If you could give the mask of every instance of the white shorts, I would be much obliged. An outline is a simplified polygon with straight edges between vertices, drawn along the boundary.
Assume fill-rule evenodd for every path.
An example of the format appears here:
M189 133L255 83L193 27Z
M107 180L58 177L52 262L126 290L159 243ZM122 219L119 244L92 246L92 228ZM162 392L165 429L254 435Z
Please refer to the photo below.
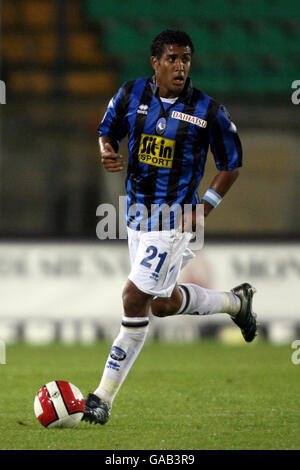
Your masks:
M146 232L136 231L128 227L128 242L131 265L131 270L128 277L141 291L157 297L170 297L174 288L181 269L195 256L188 247L192 235L187 232L181 232L177 230L165 231L152 231Z

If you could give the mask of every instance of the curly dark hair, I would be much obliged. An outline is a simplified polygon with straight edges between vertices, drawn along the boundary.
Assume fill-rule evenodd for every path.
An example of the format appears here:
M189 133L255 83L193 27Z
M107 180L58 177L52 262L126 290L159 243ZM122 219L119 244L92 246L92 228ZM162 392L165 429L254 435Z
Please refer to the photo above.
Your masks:
M152 41L150 49L151 55L157 57L157 59L160 59L163 53L164 46L167 45L175 44L179 46L190 46L192 55L194 51L194 46L192 41L187 33L180 31L167 29L158 34Z

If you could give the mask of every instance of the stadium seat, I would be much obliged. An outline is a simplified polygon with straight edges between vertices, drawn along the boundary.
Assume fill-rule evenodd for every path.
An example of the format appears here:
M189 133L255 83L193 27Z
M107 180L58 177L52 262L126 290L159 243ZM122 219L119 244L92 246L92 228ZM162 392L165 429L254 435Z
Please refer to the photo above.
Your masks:
M38 95L45 95L51 93L54 89L54 83L51 77L47 72L43 71L27 71L19 70L17 71L12 71L10 78L10 88L13 93L23 94L27 94L34 93Z
M274 2L270 2L267 0L253 0L250 2L247 0L240 0L236 2L232 2L232 9L233 17L241 19L254 19L256 20L262 18L266 18L270 16L270 11L273 7Z
M92 65L98 65L103 63L104 59L103 55L101 52L100 41L98 37L91 33L81 32L71 32L67 38L67 53L68 59L72 63L76 63Z
M86 1L85 10L87 15L90 20L97 21L102 21L108 18L117 17L121 17L123 13L128 11L128 7L127 2L118 2L112 1L105 3L97 1L91 0Z
M56 61L57 47L57 42L54 34L52 33L29 34L12 32L4 35L2 47L3 57L8 63L31 63L52 64Z
M39 1L38 6L36 0L23 0L20 4L19 8L19 12L22 16L22 23L29 26L34 27L41 27L45 28L55 24L56 19L56 15L55 2L49 0L45 0Z
M2 56L5 64L6 82L9 93L20 93L25 95L36 94L52 94L65 92L83 94L111 94L113 90L114 78L114 67L110 66L109 72L105 69L108 63L101 44L101 38L82 16L82 2L78 0L71 2L63 2L56 0L40 0L37 5L36 0L12 0L3 3L2 12L4 20L2 31ZM63 27L63 31L57 21L60 16Z
M254 40L246 29L239 25L233 23L225 24L225 27L221 29L219 34L218 41L219 42L221 51L226 54L238 55L239 57L247 55L255 50Z
M132 57L136 53L143 52L147 52L148 46L146 43L144 33L138 29L130 26L126 24L119 25L113 26L107 28L106 31L107 34L103 38L104 45L109 52L122 56L127 55Z
M132 79L134 74L148 75L149 66L145 64L143 54L148 54L148 47L154 35L165 28L184 29L189 33L195 45L196 53L193 62L193 73L221 93L229 91L233 93L238 89L245 93L268 93L270 78L272 83L271 88L285 94L286 84L277 77L285 70L293 70L296 77L300 75L300 68L294 46L300 42L300 30L299 19L296 14L298 2L294 0L287 2L283 0L227 0L202 0L198 3L193 0L165 2L154 0L141 3L136 0L121 1L116 0L107 6L97 0L84 0L90 18L100 23L104 45L121 65L120 80L124 79L127 73ZM136 64L138 56L139 65ZM221 72L223 79L219 78ZM290 73L284 75L290 77Z
M219 48L218 44L216 40L216 34L207 27L203 26L204 25L198 26L193 25L189 30L189 33L195 47L195 51L197 55L213 55L217 53Z
M65 91L72 94L90 95L103 93L107 96L112 95L115 91L116 86L115 79L114 75L109 72L99 72L79 71L75 72L66 73L64 79L65 87Z
M194 2L193 0L189 0L188 3L189 7L186 8L184 3L184 14L188 13L188 16L196 19L202 21L214 21L219 19L226 20L230 19L232 16L232 5L230 1L216 0L213 1L209 0L201 0L201 2ZM182 3L180 1L178 5L179 11L182 7Z
M18 15L17 12L16 4L11 2L6 2L6 4L5 8L1 8L1 26L7 28L11 26L16 24Z
M151 77L154 73L151 67L150 62L148 64L147 57L145 61L145 55L137 56L137 60L135 64L130 63L126 62L123 64L120 76L119 84L127 81L132 80L138 77Z
M291 0L287 1L281 0L273 0L271 1L265 0L265 11L268 17L269 18L275 20L289 20L295 18L299 18L299 4L298 0Z
M258 52L262 54L278 55L283 55L290 52L286 49L286 45L287 40L282 30L277 27L270 25L260 24L259 28L257 28L255 40Z

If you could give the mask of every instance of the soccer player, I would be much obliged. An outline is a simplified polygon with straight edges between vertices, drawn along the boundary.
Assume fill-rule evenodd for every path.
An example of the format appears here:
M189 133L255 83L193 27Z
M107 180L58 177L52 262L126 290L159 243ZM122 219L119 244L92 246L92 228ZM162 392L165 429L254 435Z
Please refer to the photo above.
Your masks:
M102 163L108 172L117 172L123 169L123 156L118 153L119 142L128 134L129 159L126 179L128 242L131 264L131 269L123 293L123 305L124 311L120 331L111 348L99 386L87 397L84 419L92 423L104 424L108 421L114 398L143 346L149 326L149 313L159 317L175 315L227 313L241 330L245 340L250 343L256 335L256 316L252 310L252 300L255 288L246 282L227 292L219 292L192 284L177 284L177 279L182 268L193 256L188 245L191 239L190 232L184 230L183 226L170 226L169 230L162 229L161 223L141 228L141 213L131 207L149 209L156 204L179 205L190 204L193 209L199 203L203 204L205 218L221 201L238 176L239 168L242 164L242 149L236 128L226 108L203 92L193 87L189 74L194 47L190 38L185 32L166 30L154 38L151 45L151 62L154 72L153 78L141 78L125 83L111 100L99 128L99 141ZM209 145L213 154L218 172L199 202L198 189L203 174ZM147 224L154 217L151 212Z

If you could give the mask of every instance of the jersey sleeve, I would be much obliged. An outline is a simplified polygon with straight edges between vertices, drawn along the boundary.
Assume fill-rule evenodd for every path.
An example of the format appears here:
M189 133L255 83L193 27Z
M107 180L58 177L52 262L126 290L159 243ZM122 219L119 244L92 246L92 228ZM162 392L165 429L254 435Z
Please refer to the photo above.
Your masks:
M106 136L110 138L118 144L127 135L128 131L128 122L125 109L126 109L126 96L124 91L125 83L119 90L115 96L111 98L103 118L98 128L98 136Z
M242 166L242 147L240 139L238 135L236 126L231 120L230 114L224 105L219 105L210 125L209 138L210 148L214 157L216 166L218 170L233 170Z

